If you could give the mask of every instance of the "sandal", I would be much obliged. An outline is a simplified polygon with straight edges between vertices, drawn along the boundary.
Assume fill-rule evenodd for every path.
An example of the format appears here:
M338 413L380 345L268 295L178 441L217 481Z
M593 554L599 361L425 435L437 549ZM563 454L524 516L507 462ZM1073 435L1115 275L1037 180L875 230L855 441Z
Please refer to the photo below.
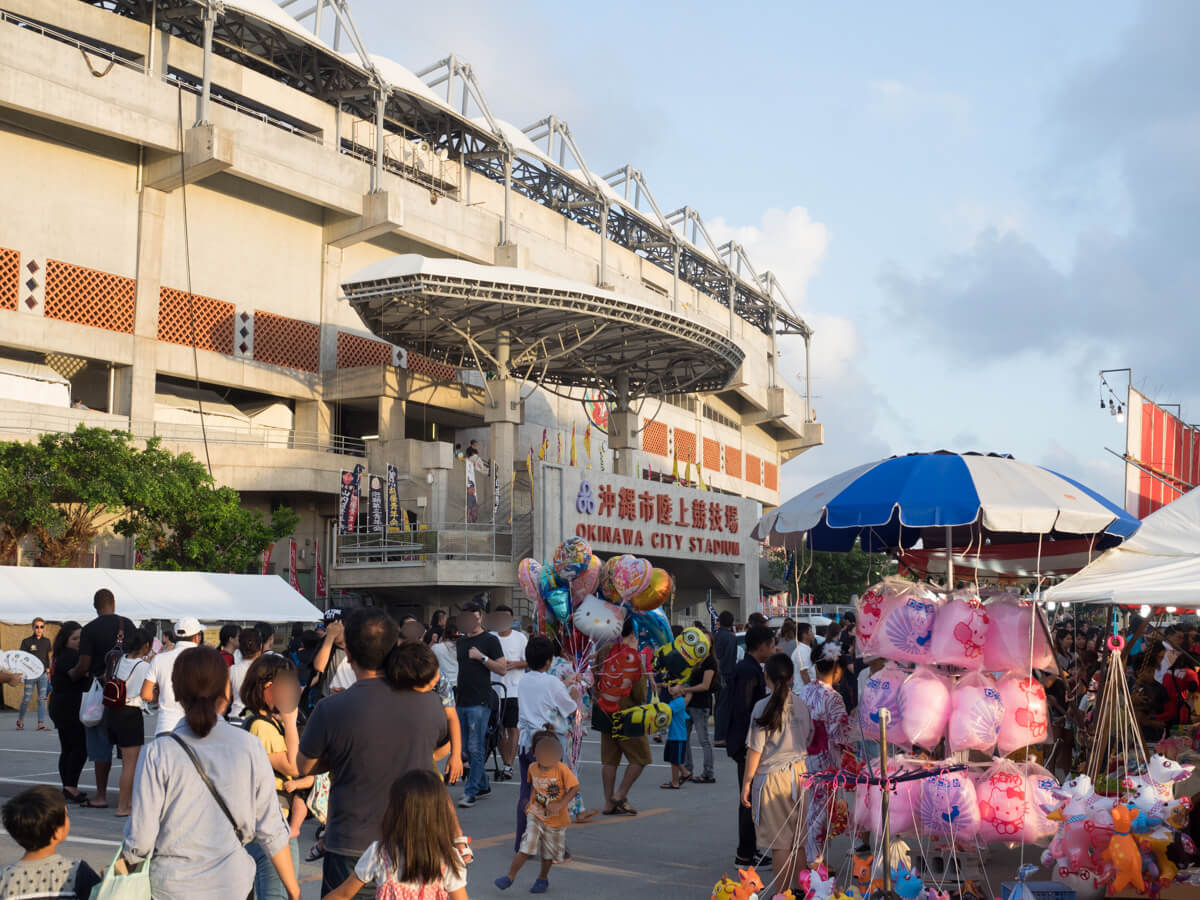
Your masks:
M679 790L683 784L675 784L668 782L660 785L660 789L664 789Z
M638 814L637 810L631 807L625 799L623 799L615 802L611 810L604 810L601 814L612 816L616 815L629 816L635 816Z
M690 780L696 784L712 784L717 782L714 776L701 776L699 777L694 777Z
M47 726L43 723L39 723L36 730L39 731L46 731L48 730Z
M101 804L93 802L93 798L88 798L80 803L79 805L84 808L99 809L108 809L109 805L107 803Z
M19 720L16 723L16 730L20 731L24 731L24 725L23 721Z
M64 788L62 792L68 803L83 804L88 799L88 795L85 793L77 791L74 795L70 793Z
M325 855L325 851L321 848L319 844L314 844L307 855L305 859L308 862L314 862L320 860Z

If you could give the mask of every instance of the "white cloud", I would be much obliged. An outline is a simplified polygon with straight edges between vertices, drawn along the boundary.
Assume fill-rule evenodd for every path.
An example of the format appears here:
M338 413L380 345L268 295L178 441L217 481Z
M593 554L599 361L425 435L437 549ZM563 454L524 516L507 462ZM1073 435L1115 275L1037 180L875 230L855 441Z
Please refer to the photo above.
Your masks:
M765 211L758 225L733 226L719 216L706 223L707 230L719 246L731 239L742 244L759 274L769 270L774 273L790 301L799 309L804 304L808 283L816 274L829 246L830 232L827 226L813 220L805 206L794 206L786 210L773 208Z
M868 82L869 108L882 118L910 120L915 118L948 120L950 124L959 129L965 129L969 122L971 111L971 104L967 94L948 90L925 90L894 79L882 79Z

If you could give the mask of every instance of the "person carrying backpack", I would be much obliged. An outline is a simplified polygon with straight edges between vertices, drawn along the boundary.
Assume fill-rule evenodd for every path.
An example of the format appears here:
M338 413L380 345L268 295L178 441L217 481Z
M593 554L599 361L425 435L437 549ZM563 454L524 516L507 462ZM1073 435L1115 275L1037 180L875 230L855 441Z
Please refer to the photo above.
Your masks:
M123 644L125 652L112 660L112 670L106 672L104 687L105 724L108 729L110 742L120 749L122 768L119 784L119 796L116 816L125 817L131 814L133 782L137 763L144 741L144 715L141 686L150 668L144 657L150 650L151 639L148 633L139 628L126 635Z

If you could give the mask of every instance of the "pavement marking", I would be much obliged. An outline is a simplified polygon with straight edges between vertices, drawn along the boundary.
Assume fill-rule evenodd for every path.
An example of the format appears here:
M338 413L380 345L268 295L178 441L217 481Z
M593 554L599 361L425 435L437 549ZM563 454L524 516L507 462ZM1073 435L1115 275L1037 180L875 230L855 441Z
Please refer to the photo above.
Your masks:
M61 751L54 751L14 748L0 748L0 752L15 753L29 753L36 754L59 755Z
M605 825L616 825L626 821L641 819L673 811L669 808L656 808L647 810L640 810L637 816L612 816L606 817L600 816L586 823L578 824L572 824L571 830L595 827ZM486 849L512 843L516 836L514 831L513 833L501 834L478 839L473 839L471 843L473 848Z
M64 842L67 843L76 843L115 847L122 845L123 841L116 841L92 838L80 837L69 835ZM0 833L0 837L13 843L17 843L5 833Z

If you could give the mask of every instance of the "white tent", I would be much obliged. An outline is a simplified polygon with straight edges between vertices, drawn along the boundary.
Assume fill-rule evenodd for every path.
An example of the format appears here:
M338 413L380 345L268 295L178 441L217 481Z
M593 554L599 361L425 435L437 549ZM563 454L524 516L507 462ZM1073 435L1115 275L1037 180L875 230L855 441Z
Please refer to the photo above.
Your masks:
M107 588L115 593L117 611L137 622L149 618L175 620L190 614L205 623L264 621L270 623L319 621L323 613L279 576L147 571L94 568L53 568L0 566L0 622L27 623L38 615L51 622L74 620L85 623L95 616L92 601L96 589Z
M1134 535L1118 546L1107 551L1076 574L1046 592L1045 599L1055 601L1095 601L1140 606L1140 605L1200 608L1200 487L1146 517Z

